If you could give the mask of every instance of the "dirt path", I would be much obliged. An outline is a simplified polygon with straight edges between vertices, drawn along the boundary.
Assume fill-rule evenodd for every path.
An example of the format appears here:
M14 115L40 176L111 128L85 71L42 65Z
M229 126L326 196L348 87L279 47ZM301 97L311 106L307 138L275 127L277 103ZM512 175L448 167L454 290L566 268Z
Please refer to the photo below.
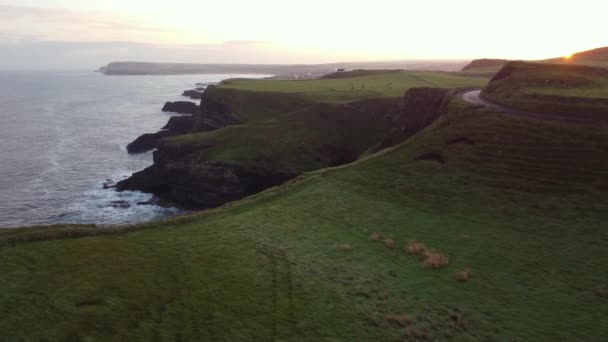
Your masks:
M541 119L561 121L566 122L589 123L595 123L606 124L608 123L608 119L601 119L579 118L570 116L524 111L507 107L490 102L481 96L481 90L466 91L460 95L461 99L466 102L476 105L497 109L506 114L516 116L520 116Z

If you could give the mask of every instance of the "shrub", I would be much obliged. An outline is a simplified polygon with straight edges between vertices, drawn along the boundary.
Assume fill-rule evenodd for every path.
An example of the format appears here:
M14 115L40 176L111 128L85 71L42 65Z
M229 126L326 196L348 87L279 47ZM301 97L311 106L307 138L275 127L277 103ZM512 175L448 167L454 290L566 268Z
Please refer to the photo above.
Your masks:
M339 245L338 249L341 251L351 251L353 249L351 245L346 243L344 244Z
M380 240L381 238L380 234L375 232L371 234L369 238L370 240L375 242Z
M423 244L415 240L412 240L408 241L405 247L407 254L412 255L419 255L417 256L423 255L426 250L426 246Z
M462 282L466 282L470 279L471 275L471 271L467 269L465 270L459 271L455 273L455 277L457 281Z
M395 240L391 239L385 239L384 241L384 245L388 248L392 249L395 248L396 243Z
M448 258L444 255L435 251L427 251L424 253L424 257L423 264L425 268L441 268L446 266L450 263L449 262Z

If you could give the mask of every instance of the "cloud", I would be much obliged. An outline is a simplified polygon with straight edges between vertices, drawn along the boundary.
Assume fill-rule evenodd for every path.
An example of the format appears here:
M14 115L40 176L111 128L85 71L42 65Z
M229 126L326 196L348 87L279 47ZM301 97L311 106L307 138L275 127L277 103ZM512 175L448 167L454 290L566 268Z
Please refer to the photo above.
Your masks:
M75 11L67 9L42 8L19 6L0 5L0 31L3 33L0 37L3 41L25 38L54 41L103 41L122 40L144 42L162 41L166 37L177 34L177 30L173 28L155 24L117 12L109 11Z

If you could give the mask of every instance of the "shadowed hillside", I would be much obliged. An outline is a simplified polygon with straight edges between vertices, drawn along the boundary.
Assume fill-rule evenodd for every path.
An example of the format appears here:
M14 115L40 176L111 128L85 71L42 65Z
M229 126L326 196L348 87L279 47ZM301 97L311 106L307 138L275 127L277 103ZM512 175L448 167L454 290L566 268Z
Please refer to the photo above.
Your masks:
M568 116L575 118L592 119L605 121L608 116L608 69L576 65L511 62L504 66L493 78L483 92L483 96L497 103L511 107L534 112Z

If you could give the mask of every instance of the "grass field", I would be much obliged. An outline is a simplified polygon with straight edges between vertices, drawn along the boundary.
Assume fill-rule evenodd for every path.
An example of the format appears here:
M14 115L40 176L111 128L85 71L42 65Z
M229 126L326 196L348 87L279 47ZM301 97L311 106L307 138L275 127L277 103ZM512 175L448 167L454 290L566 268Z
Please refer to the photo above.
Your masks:
M511 62L503 67L483 90L483 95L492 101L506 106L532 112L545 113L580 118L605 120L608 116L608 69L574 65L563 65L515 62Z
M299 93L315 101L333 103L340 103L369 98L390 97L400 97L410 88L417 87L442 87L447 88L470 87L482 87L487 82L488 78L463 76L455 73L424 71L396 71L387 73L383 73L366 76L342 78L328 78L309 80L251 80L239 79L224 81L219 88L264 92L272 92Z
M392 99L403 96L406 91L415 86L451 88L482 86L488 80L480 77L465 78L448 73L416 71L374 71L366 76L290 81L264 80L227 80L206 95L228 104L247 122L243 125L231 126L216 131L177 136L166 140L166 146L176 149L193 151L186 158L202 162L210 160L237 163L248 166L278 169L293 172L310 171L355 160L369 148L380 141L392 128L393 123L383 118L386 113L382 111ZM352 110L351 105L356 106L356 101L370 100L369 97L380 97L373 106L362 111ZM358 71L354 75L360 75L370 71ZM356 89L350 91L352 84Z
M529 341L599 341L608 335L608 299L600 297L608 286L608 231L605 224L608 217L608 132L588 126L509 117L488 110L471 108L455 100L448 115L405 143L349 165L312 172L278 188L211 211L125 229L130 231L107 235L26 242L53 233L49 231L3 231L0 235L0 331L7 340L142 340L251 340L362 341L403 339ZM426 269L416 257L407 254L402 247L413 238L449 258L449 266L437 269ZM78 228L58 228L55 235L78 236ZM456 281L455 273L470 270L468 282ZM85 228L82 235L104 231Z

